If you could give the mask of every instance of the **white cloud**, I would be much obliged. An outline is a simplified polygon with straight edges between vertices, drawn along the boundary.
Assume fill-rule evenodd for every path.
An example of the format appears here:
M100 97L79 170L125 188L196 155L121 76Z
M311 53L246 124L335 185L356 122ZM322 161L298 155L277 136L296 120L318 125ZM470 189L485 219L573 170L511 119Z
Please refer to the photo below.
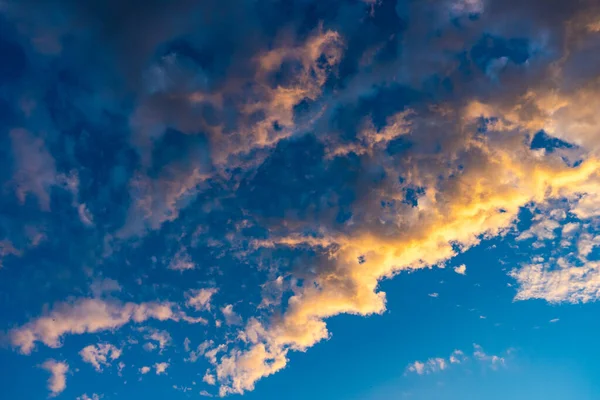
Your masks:
M416 361L409 364L406 368L406 374L411 373L415 373L419 375L426 375L443 371L447 369L452 365L462 364L470 359L462 350L454 350L448 358L448 359L437 357L430 358L424 361ZM488 355L485 353L480 345L474 344L473 359L478 362L495 369L499 366L505 364L505 359L502 357L494 355Z
M215 385L216 383L215 375L211 374L210 370L207 370L203 378L203 381L208 384L211 385Z
M449 362L452 364L459 364L465 360L466 358L462 350L454 350L452 354L451 354L449 358Z
M189 341L186 349L189 353L189 358L184 359L187 362L196 362L198 358L206 353L208 349L214 345L214 342L211 340L207 340L198 345L195 351L190 351L191 349L189 347Z
M202 390L199 394L201 395L199 396L208 397L212 397L214 396L205 390Z
M495 370L497 366L505 364L505 358L495 355L488 355L484 352L482 347L478 344L474 344L474 352L473 354L474 358L482 362L488 363Z
M407 372L414 372L420 375L432 373L445 370L447 367L447 363L445 359L441 358L431 358L424 362L416 361L407 367Z
M156 349L157 347L158 346L150 342L147 342L142 346L144 350L150 352Z
M90 396L86 395L88 394L83 394L83 395L76 398L76 400L99 400L103 398L103 395L99 395L94 393Z
M219 291L215 288L203 288L201 289L194 289L190 290L185 294L186 298L186 305L198 311L210 310L211 306L210 302L213 295Z
M107 301L95 298L83 298L74 301L56 304L52 310L20 327L12 329L9 334L12 345L19 348L23 354L29 354L34 349L36 342L41 342L49 347L56 348L62 346L61 340L64 335L90 333L106 330L114 330L130 322L140 323L150 319L156 319L161 321L170 320L184 320L191 323L206 322L202 319L193 319L176 310L176 306L171 302L123 303L116 301Z
M461 275L466 275L466 265L464 264L462 264L454 268L454 272Z
M559 318L555 318L553 319L552 319L548 322L553 323L559 322Z
M139 370L142 375L146 374L150 371L150 367L146 366L144 366L139 369Z
M84 361L92 364L96 371L102 371L102 366L109 366L111 365L110 361L118 359L122 353L121 349L116 348L114 345L106 343L99 343L97 346L91 345L85 347L79 353Z
M156 372L157 375L165 374L168 367L169 367L169 363L165 362L160 362L162 363L158 363L154 364L154 365Z
M585 303L598 300L600 296L600 262L589 262L582 266L576 266L564 259L559 259L555 262L547 263L529 264L510 272L510 276L517 280L519 287L515 300L542 299L550 303L559 303L563 302L574 303Z
M433 298L438 298L439 296L439 294L435 292L433 293L428 294L428 296L432 297Z
M42 364L42 368L48 371L51 375L48 381L48 388L50 391L50 397L55 397L66 389L66 375L69 370L69 365L64 362L59 362L53 359L49 359Z
M144 336L145 339L150 340L157 342L159 347L161 351L171 344L172 340L171 335L167 331L163 331L154 329L152 329L150 333ZM144 346L145 349L150 351L155 349L157 347L151 343L146 343Z
M242 319L238 314L233 311L233 306L230 304L224 307L220 308L224 316L226 324L229 325L241 325L242 323Z

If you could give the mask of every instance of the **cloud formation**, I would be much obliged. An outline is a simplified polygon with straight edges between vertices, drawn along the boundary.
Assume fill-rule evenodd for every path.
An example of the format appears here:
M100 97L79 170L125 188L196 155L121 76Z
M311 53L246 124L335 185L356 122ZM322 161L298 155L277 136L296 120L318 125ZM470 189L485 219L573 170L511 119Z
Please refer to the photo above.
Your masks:
M12 329L9 333L12 345L18 348L23 354L29 354L34 349L36 342L41 342L49 347L56 348L62 346L61 338L68 334L75 334L92 333L107 330L113 330L131 322L140 323L150 319L156 319L160 321L171 320L190 319L184 314L178 313L174 304L168 302L162 303L123 303L116 301L107 301L99 299L82 298L68 303L57 303L51 311L19 327ZM196 322L193 318L190 322Z
M473 344L474 349L471 356L467 355L462 350L454 350L448 358L434 357L436 358L430 358L424 361L416 361L407 365L405 375L411 373L415 373L419 375L427 375L443 371L456 364L462 364L472 360L474 360L489 368L496 369L500 366L505 365L505 357L501 357L496 355L490 355L486 354L481 346L477 344ZM506 353L510 355L511 351L510 349Z
M109 343L100 343L97 345L89 345L82 349L79 353L84 361L89 363L99 372L101 372L103 366L111 366L110 362L117 359L121 356L122 350Z
M205 357L211 367L202 380L224 396L253 390L258 381L285 368L291 351L304 351L332 336L326 320L340 314L366 316L385 313L388 304L380 283L406 271L448 265L455 256L495 236L547 253L510 267L517 300L540 299L553 303L596 302L600 293L600 267L596 258L600 187L599 107L598 10L593 1L529 0L458 0L435 2L376 1L323 3L295 2L287 7L259 1L190 1L137 3L55 0L43 5L8 0L0 13L15 30L6 38L9 63L2 66L2 129L7 133L0 143L9 165L0 174L6 194L3 207L16 217L0 215L0 258L8 264L16 258L49 262L38 276L25 264L23 275L42 295L31 303L42 314L8 331L11 345L29 355L39 342L51 348L61 347L67 335L116 331L126 325L163 321L207 324L187 311L220 316L202 338L183 342L188 363ZM120 356L120 348L102 343L85 347L80 356L98 370ZM462 352L416 362L407 369L420 375L440 371L461 360ZM166 351L174 342L168 332L150 326L144 330L145 349ZM499 365L503 360L476 347L472 359ZM518 233L524 210L537 210L526 229ZM171 361L153 364L157 375L164 374ZM457 274L466 275L465 264L452 268ZM30 235L31 225L48 234Z
M66 389L66 375L69 370L69 366L67 363L49 359L42 364L42 368L48 371L51 375L48 381L48 389L50 392L50 397L55 397L57 396Z

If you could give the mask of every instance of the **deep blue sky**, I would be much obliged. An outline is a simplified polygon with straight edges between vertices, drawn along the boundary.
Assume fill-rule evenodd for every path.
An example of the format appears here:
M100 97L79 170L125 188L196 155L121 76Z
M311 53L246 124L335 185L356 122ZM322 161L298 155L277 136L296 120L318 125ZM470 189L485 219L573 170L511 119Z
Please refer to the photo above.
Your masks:
M248 399L383 400L410 399L600 399L597 338L600 289L600 150L599 134L600 4L597 0L571 2L560 0L347 0L343 1L283 0L15 1L0 3L0 364L3 398L28 400L52 397L78 400L151 399L243 396Z

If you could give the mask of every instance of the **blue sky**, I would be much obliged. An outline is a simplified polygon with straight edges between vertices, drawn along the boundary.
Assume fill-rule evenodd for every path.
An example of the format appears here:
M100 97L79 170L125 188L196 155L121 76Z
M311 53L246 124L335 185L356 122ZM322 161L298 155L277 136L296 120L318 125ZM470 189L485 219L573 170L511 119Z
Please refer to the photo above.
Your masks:
M3 395L8 399L54 398L83 400L209 398L367 400L425 399L600 399L597 301L600 297L600 147L599 143L600 5L597 1L501 0L191 1L8 1L0 3L0 364Z

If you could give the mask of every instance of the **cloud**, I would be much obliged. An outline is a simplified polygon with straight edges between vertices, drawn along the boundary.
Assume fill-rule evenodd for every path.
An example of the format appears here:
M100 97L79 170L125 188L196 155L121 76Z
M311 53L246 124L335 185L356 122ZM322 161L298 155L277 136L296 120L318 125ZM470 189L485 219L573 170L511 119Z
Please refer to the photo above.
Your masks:
M45 211L50 211L50 188L58 183L55 160L48 151L43 140L35 136L24 129L14 129L10 133L12 148L16 165L14 179L16 187L16 193L21 203L25 202L27 194L31 193L36 197L41 209Z
M122 303L115 300L109 301L93 298L82 298L71 302L59 303L55 304L52 310L20 327L12 329L9 334L12 345L18 348L24 354L29 354L34 349L36 342L41 342L49 347L56 348L62 346L61 338L68 334L75 334L92 333L107 330L113 330L131 322L139 323L151 319L156 319L161 321L182 319L192 323L202 321L196 321L177 311L174 304L167 302L161 303L157 302L139 303Z
M58 395L66 389L66 375L69 370L69 366L66 362L61 362L51 359L49 359L42 364L42 368L48 371L51 375L48 381L48 388L50 391L50 397L54 397Z
M214 385L216 384L216 380L214 376L210 372L208 369L203 377L203 382L207 383L209 385Z
M442 371L447 368L447 364L445 359L441 358L432 358L424 362L415 361L415 362L407 367L407 372L414 372L420 375L434 373L438 371Z
M193 308L197 311L210 311L211 305L210 303L212 296L218 292L218 289L214 288L204 288L200 289L194 289L190 290L185 294L186 298L186 306Z
M206 353L208 349L214 346L214 342L211 340L205 340L197 346L196 350L191 350L189 347L189 342L185 350L189 352L189 357L185 359L185 361L190 362L196 362L198 358L202 356Z
M191 260L189 254L182 247L175 255L169 264L168 268L172 270L181 271L190 270L195 268L195 264Z
M242 324L242 320L240 316L241 315L239 315L233 311L233 305L229 304L221 308L221 312L222 312L225 319L225 321L227 325L240 325Z
M4 258L10 255L19 257L23 254L22 253L21 251L17 250L11 242L7 240L0 240L0 270L3 266L3 262Z
M122 350L111 344L105 343L99 343L97 346L89 345L82 349L79 353L84 361L90 363L98 372L102 372L102 366L109 366L111 365L110 361L118 359L121 356Z
M58 133L18 129L9 134L15 169L12 181L21 204L33 196L42 210L50 210L54 186L68 190L87 233L100 232L124 246L100 261L106 265L125 257L128 262L149 245L153 248L177 231L185 241L189 225L209 227L193 238L200 249L190 254L190 247L166 246L176 254L164 260L171 269L199 273L195 265L227 266L232 259L268 275L256 314L242 317L233 311L234 298L220 309L229 325L241 327L221 345L190 351L190 361L203 353L212 364L221 395L252 390L257 381L286 367L289 351L304 351L330 336L326 319L341 314L365 316L386 312L386 296L379 283L405 271L441 265L487 238L512 234L523 207L580 197L571 215L583 220L598 214L598 86L591 42L599 16L583 2L548 1L448 0L436 7L411 5L402 16L392 2L340 3L315 17L300 4L285 19L273 9L266 13L254 3L185 1L163 7L155 0L142 7L115 1L85 3L57 1L41 7L17 3L6 16L28 33L40 31L59 52L62 34L74 48L102 49L97 61L73 76L96 95L72 96L62 83L55 86L77 105L49 99L54 108L48 110ZM560 230L563 219L543 214L518 239L547 243L571 234L579 248L571 256L553 257L519 266L510 274L519 283L517 299L540 298L553 302L594 301L597 296L597 265L591 259L597 236L573 226ZM65 335L117 329L128 323L161 320L206 322L184 314L172 303L126 303L98 298L62 302L40 317L10 331L11 343L27 354L40 342L58 348ZM188 291L185 305L199 311L210 311L212 291ZM106 147L98 134L62 135L82 129L117 132L119 138ZM52 59L60 70L75 70L80 57ZM111 117L109 128L94 126L101 120L89 103ZM77 173L59 174L69 163L79 163ZM130 115L122 105L123 91L135 109ZM93 175L93 184L79 184L87 174ZM87 35L75 35L79 26L87 26ZM101 288L90 288L96 298L105 293ZM443 368L435 357L431 368Z
M150 370L150 367L146 366L142 366L144 367L141 367L139 371L143 375L147 374Z
M461 264L460 266L454 268L454 272L461 275L466 275L466 266L465 264Z
M94 297L101 297L105 294L109 294L113 292L120 292L122 288L118 282L114 280L109 278L101 279L94 280L90 286L90 289Z
M542 299L552 303L568 302L573 303L585 303L598 300L600 292L600 263L594 262L589 262L584 266L577 266L572 264L564 258L560 258L556 262L551 264L543 263L526 265L518 269L513 270L510 274L519 284L516 300Z
M579 214L581 218L562 225L562 229L556 231L556 237L554 241L548 244L544 253L539 255L533 254L530 262L523 263L521 266L510 271L509 275L517 281L518 287L515 300L542 299L551 303L585 303L600 300L600 264L596 261L590 259L593 250L600 245L600 237L595 234L592 227L600 215L589 211ZM582 202L587 203L586 197L574 196L568 204L572 213L578 215ZM541 210L540 215L547 215L548 211Z
M498 366L505 365L505 358L495 355L487 355L479 344L473 344L474 349L471 357L466 355L462 350L454 350L447 359L439 357L430 358L424 361L416 361L408 365L405 370L405 375L411 373L415 373L419 375L427 375L437 373L444 371L453 365L462 364L470 360L474 360L483 365L496 370ZM510 350L505 353L509 354Z
M162 363L158 363L154 364L154 365L156 372L157 375L166 374L166 370L169 366L169 363L165 362L160 362Z
M166 331L160 331L152 328L151 333L145 335L144 338L148 340L152 340L158 343L158 347L159 347L161 351L163 350L172 343L172 339L170 334ZM151 343L147 343L147 345ZM153 348L149 349L152 350Z
M76 400L99 400L103 398L103 395L99 395L95 393L94 393L90 396L89 396L86 394L84 394L76 398Z
M557 318L553 318L555 319L552 319L548 322L552 323L555 323L559 321L559 319Z
M478 344L474 344L474 351L473 355L476 360L489 364L491 368L496 369L500 365L505 365L505 358L495 355L489 355L484 352L482 347Z

